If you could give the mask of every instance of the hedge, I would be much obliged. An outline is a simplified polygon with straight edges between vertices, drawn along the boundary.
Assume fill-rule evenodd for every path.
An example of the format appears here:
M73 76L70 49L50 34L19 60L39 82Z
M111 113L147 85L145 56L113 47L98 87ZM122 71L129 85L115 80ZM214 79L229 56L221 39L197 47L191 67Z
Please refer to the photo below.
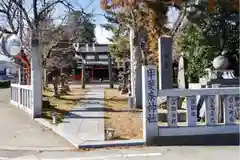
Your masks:
M0 80L0 88L10 88L11 84L12 83L8 80Z

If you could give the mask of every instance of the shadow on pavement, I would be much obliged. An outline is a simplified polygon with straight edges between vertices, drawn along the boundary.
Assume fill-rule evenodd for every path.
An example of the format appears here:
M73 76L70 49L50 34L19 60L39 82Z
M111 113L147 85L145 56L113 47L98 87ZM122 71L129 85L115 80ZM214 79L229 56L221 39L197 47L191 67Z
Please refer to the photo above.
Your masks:
M104 108L92 107L90 108L85 108L81 110L82 109L74 110L70 111L73 112L127 112L136 113L143 112L139 110L124 109L118 110L110 108Z
M69 113L66 114L65 119L71 118L80 119L110 119L108 117L102 116L81 116L74 113L69 112Z

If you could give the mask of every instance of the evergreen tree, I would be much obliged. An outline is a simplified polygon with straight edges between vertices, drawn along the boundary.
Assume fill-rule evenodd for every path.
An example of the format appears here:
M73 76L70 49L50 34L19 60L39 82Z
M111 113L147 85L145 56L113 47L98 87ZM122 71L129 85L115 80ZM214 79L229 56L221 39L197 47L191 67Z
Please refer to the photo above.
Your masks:
M229 69L235 70L235 74L239 76L239 14L234 10L230 10L228 5L224 1L218 0L216 6L216 10L212 12L207 11L209 10L204 10L208 4L204 3L200 3L199 5L202 9L197 16L191 17L191 15L188 16L189 22L184 28L178 39L178 48L183 52L188 62L188 69L187 73L189 77L191 82L197 82L199 78L203 76L204 72L204 69L212 67L212 60L217 56L221 54L223 50L227 50L227 56L230 62Z

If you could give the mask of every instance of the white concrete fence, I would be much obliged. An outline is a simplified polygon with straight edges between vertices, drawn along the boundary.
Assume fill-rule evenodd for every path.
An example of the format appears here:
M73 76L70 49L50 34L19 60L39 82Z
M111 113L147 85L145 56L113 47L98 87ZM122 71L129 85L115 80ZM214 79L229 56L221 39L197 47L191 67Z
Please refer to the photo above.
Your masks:
M239 103L235 101L236 97L239 96L240 87L218 88L187 89L174 89L158 90L157 85L157 69L155 65L151 65L142 67L143 92L143 121L144 139L147 141L150 137L165 136L184 136L201 135L218 134L239 133L239 126L236 122L236 106L239 107ZM167 126L161 126L158 119L158 112L157 97L167 97ZM177 111L179 103L179 97L186 97L187 101L186 118L187 116L186 126L179 125L178 120L178 115ZM205 123L201 123L197 122L197 96L201 96L199 95L204 96L205 106L206 106L205 117ZM217 114L216 95L220 95L223 99L224 117L224 123L218 123Z
M32 95L32 90L31 86L27 85L13 84L11 84L11 104L12 104L22 109L31 115L33 114Z

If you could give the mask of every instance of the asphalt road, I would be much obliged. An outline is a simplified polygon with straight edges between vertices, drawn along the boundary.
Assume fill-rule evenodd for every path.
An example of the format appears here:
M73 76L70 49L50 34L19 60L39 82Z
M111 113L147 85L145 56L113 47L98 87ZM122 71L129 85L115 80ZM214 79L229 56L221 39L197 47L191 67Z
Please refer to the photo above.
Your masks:
M208 159L217 160L240 160L239 151L239 146L183 146L177 147L151 147L139 148L117 149L100 149L92 151L85 152L71 151L8 151L4 150L0 151L0 160L15 158L11 160L18 160L22 159L27 160L74 160L171 160L175 159L182 160L210 160Z

